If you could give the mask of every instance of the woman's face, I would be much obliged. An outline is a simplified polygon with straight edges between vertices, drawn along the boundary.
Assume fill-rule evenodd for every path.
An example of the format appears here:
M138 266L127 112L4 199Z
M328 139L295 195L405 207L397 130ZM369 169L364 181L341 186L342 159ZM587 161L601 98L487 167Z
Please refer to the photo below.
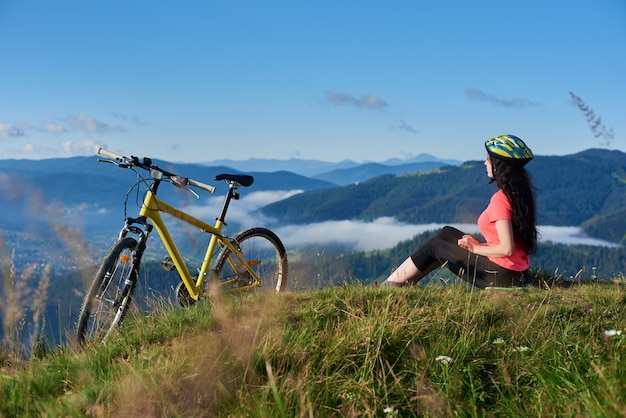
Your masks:
M493 179L494 177L493 172L493 168L491 160L489 155L488 154L484 163L486 168L486 169L488 177Z

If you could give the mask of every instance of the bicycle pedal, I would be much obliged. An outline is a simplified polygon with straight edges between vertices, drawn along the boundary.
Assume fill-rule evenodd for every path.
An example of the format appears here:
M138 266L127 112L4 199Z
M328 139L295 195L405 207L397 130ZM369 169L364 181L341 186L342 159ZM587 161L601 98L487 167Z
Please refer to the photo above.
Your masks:
M172 271L176 270L176 267L171 257L168 256L164 258L161 263L161 267L166 271Z

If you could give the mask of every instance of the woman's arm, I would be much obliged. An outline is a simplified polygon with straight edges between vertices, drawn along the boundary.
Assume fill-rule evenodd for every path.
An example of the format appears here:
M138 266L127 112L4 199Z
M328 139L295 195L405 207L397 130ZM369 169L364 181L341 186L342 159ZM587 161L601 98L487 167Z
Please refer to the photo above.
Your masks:
M500 242L501 243L489 245L480 242L470 235L464 235L458 242L459 246L466 249L471 252L479 255L495 257L507 257L512 255L514 250L514 244L512 224L511 220L499 220L495 222L496 229Z

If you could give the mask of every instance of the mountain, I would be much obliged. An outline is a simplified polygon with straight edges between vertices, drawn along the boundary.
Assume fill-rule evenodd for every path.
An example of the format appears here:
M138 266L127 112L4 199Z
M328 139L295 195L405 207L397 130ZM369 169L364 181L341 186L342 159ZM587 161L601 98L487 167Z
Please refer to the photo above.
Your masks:
M457 160L441 159L428 154L423 153L411 158L403 159L395 158L380 162L368 162L360 163L350 160L345 160L338 162L331 162L316 160L306 160L294 158L285 160L271 159L260 159L254 158L243 161L227 159L215 160L204 164L209 165L220 165L232 167L239 170L248 170L266 172L270 172L278 170L288 171L305 176L327 180L330 177L325 173L331 173L338 170L347 170L342 173L349 173L349 170L355 168L359 171L362 171L362 167L371 164L381 166L388 166L387 171L383 171L377 170L364 178L360 177L357 181L362 181L383 174L394 174L399 172L403 169L394 169L393 166L408 165L418 163L435 162L441 165L457 165L461 162ZM342 181L336 184L349 184ZM407 171L415 171L413 168Z
M130 215L135 216L133 209L142 196L136 189L131 192L130 187L137 182L137 176L132 170L119 168L110 164L98 163L96 157L78 157L65 159L33 160L0 160L0 229L10 248L17 248L24 263L38 259L43 251L49 255L47 240L59 240L58 234L73 234L85 237L86 242L81 245L110 239L118 230L125 215L123 202L127 198ZM270 172L245 172L255 177L254 184L245 191L241 190L242 196L255 192L282 191L307 191L336 187L335 184L284 171ZM223 166L207 166L195 164L178 164L156 161L162 168L217 187L214 196L223 196L227 188L226 183L213 180L216 175L223 173L238 173L235 169ZM172 187L162 187L160 193L161 199L188 205L209 205L211 194L199 191L199 199L195 199L193 195ZM217 210L211 216L217 215Z
M368 220L389 216L408 223L455 222L475 222L495 189L495 185L488 185L483 162L471 161L458 166L445 166L432 171L408 174L381 176L360 184L300 194L264 207L262 211L265 215L279 219L286 223L302 224L332 220ZM567 156L538 156L527 167L534 181L539 224L562 226L594 226L589 231L595 237L616 240L614 234L626 233L626 155L618 151L594 149Z
M4 215L0 223L0 230L20 230L27 226L45 226L49 219L72 218L80 211L85 223L84 227L93 231L110 228L111 223L119 221L122 209L121 204L124 194L136 180L136 174L126 169L118 169L110 164L98 163L98 156L57 159L33 160L0 160L0 209ZM219 173L243 173L253 175L255 180L249 192L259 191L294 190L307 191L333 188L345 181L354 182L376 177L381 173L393 173L426 169L443 164L442 162L423 162L437 158L423 154L414 159L422 162L398 165L402 160L391 160L390 165L372 164L359 165L348 160L338 163L298 160L293 159L285 161L275 160L221 161L225 163L231 163L240 169L215 162L215 165L173 163L155 160L154 162L170 171L216 186L216 195L224 193L227 187L225 183L212 180ZM330 170L329 175L319 174L320 178L312 178L290 171L280 170L284 166L301 172L315 169L319 171ZM164 199L181 198L180 190L172 188L162 188L161 195ZM208 196L204 193L200 193L201 201ZM136 199L136 194L130 194L128 199Z
M420 172L439 168L448 164L438 161L428 161L424 162L420 162L396 165L388 165L376 163L366 163L355 167L349 168L336 169L331 171L314 176L314 178L327 181L339 185L345 185L363 182L373 178L388 174L399 174L411 172Z
M24 266L35 261L54 260L54 267L63 270L93 263L116 237L124 217L135 216L143 193L131 188L138 183L137 174L128 169L120 169L110 164L98 163L98 156L60 159L32 160L0 160L0 246L3 237L8 248L15 251L17 265ZM256 192L303 192L336 188L337 184L321 179L312 178L288 171L278 171L280 164L256 166L270 171L241 170L223 165L182 164L153 160L160 166L170 171L216 186L215 196L200 191L198 200L191 194L172 187L162 187L159 194L163 200L194 207L210 219L218 213L214 203L226 190L226 183L212 180L219 173L244 173L254 175L255 181L251 188L239 190L242 196L250 199L236 210L229 219L230 230L237 231L247 214L253 216L252 211L265 199L273 199L273 193L252 195ZM311 166L316 165L332 171L346 164L311 162ZM70 245L80 246L92 260L80 260ZM426 167L417 165L395 166L394 170L413 170ZM366 169L360 172L361 176L375 177L379 172ZM255 165L242 162L242 167L249 169ZM295 166L307 166L300 160Z
M92 181L97 178L103 179L95 184L100 185L107 183L126 183L135 175L129 170L119 170L109 164L103 163L97 163L98 157L77 157L61 159L29 160L0 160L0 171L3 175L6 182L10 180L17 183L33 181L37 184L28 184L35 187L38 185L52 197L60 186L71 189L73 185L78 187L74 190L63 191L73 191L76 196L80 196L90 192L84 188L85 184L93 185ZM165 161L153 160L157 164L169 171L218 187L223 183L212 180L217 174L226 173L243 173L255 176L254 190L290 190L294 189L309 190L331 187L335 185L323 180L313 179L291 172L275 169L270 171L239 170L235 168L223 165L186 164L182 163L178 164ZM93 190L94 194L99 191Z
M350 168L358 166L360 164L349 159L338 162L331 162L315 160L305 160L294 158L285 160L275 159L263 159L253 158L246 160L238 160L224 159L216 160L204 163L206 165L222 165L232 167L236 169L244 171L249 170L261 172L270 172L278 170L288 171L308 177L312 177L325 172L339 168Z

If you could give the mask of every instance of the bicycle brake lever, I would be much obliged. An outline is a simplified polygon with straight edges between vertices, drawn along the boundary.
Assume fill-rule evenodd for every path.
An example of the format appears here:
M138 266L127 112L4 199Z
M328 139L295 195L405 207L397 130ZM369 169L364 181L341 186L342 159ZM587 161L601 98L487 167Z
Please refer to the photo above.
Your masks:
M104 159L97 159L97 162L109 163L117 166L123 168L129 168L133 166L133 165L126 162L121 161L121 162L116 161L112 160Z
M191 193L198 199L200 199L200 197L196 192L191 189L187 187L184 187L184 189Z
M97 159L97 162L108 163L113 164L117 166L119 166L120 165L116 162L111 160L105 159Z

